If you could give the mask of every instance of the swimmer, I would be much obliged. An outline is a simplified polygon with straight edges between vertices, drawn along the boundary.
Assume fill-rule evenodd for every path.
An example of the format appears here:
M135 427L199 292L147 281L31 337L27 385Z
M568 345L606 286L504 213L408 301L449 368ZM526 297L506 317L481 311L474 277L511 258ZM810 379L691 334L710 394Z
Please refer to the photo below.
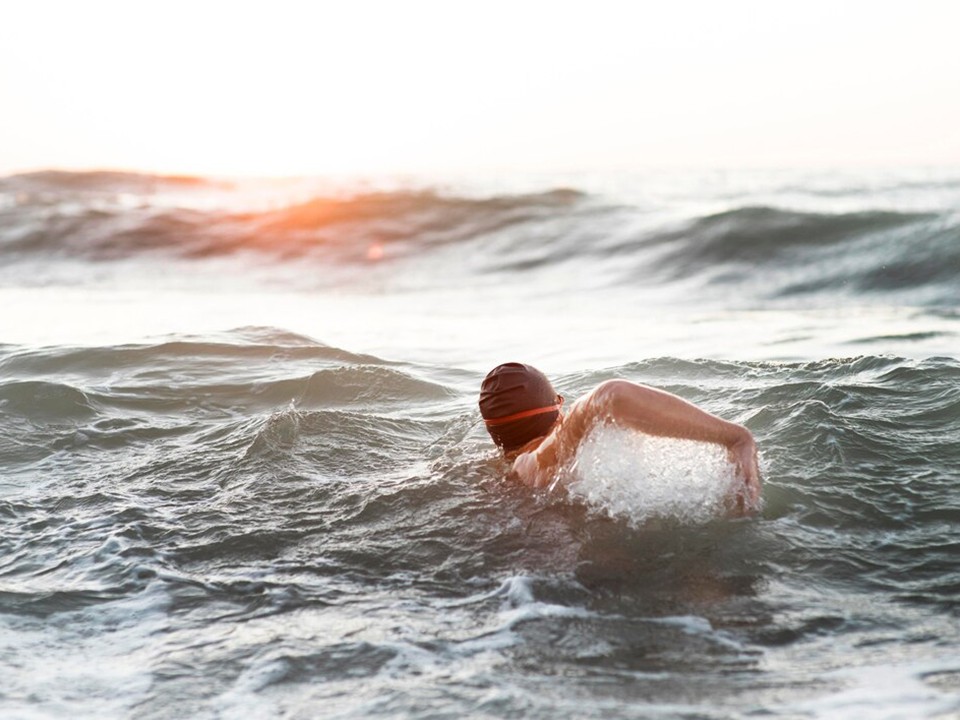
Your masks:
M760 479L756 443L748 428L721 419L670 393L624 380L607 380L575 402L565 415L560 412L564 401L543 373L531 366L519 363L505 363L494 368L482 382L479 404L489 435L512 463L512 474L527 485L539 488L549 485L561 469L572 464L582 440L598 422L615 424L649 434L718 444L726 448L728 457L737 469L742 485L737 491L736 508L741 513L756 510L760 495Z

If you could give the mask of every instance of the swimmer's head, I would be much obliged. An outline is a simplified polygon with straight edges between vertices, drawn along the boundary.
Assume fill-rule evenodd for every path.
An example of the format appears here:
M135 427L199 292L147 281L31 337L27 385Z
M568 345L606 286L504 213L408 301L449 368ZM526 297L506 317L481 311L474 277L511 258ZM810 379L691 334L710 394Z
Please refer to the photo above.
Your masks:
M514 451L536 438L546 435L557 421L562 400L544 374L531 366L519 363L505 363L490 371L482 383L479 404L487 429L495 443L506 452Z

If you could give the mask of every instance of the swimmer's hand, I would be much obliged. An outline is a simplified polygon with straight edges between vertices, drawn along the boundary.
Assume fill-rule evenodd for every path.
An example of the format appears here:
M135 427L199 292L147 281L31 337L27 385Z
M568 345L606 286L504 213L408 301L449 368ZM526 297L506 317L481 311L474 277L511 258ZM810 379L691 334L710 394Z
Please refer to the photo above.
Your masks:
M751 434L744 429L744 435L727 448L728 459L736 466L738 478L743 482L736 490L734 510L739 514L744 515L755 512L759 509L761 489L761 482L756 444Z

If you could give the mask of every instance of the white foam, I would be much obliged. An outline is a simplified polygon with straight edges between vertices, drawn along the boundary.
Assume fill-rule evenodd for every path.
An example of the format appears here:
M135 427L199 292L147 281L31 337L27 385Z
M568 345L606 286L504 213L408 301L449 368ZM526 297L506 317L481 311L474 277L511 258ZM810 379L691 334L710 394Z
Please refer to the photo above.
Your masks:
M210 703L216 717L243 717L249 720L257 720L277 717L276 699L262 692L267 688L284 677L288 671L288 664L282 659L271 657L256 657L238 676L230 688L213 698Z
M524 576L515 576L507 579L501 586L498 593L505 598L499 616L504 622L504 629L512 630L515 626L523 622L549 617L592 617L592 613L581 607L561 605L537 600L533 594L532 578Z
M149 638L167 626L167 596L155 585L134 596L94 605L84 609L54 614L42 619L8 616L0 619L0 635L5 639L0 656L11 666L4 676L5 688L0 704L0 716L28 720L35 718L69 717L74 719L124 717L148 697L151 685Z
M922 681L925 675L941 672L957 672L960 668L960 661L955 659L951 662L914 665L882 665L843 669L835 672L834 676L849 684L843 689L820 698L802 703L792 709L802 712L806 716L829 720L851 718L859 720L917 720L921 718L937 718L960 717L960 695L941 691Z
M596 617L595 613L581 607L557 604L538 600L534 593L534 578L524 575L507 577L496 590L472 596L456 604L461 606L466 604L477 605L494 598L501 598L500 610L495 615L496 624L489 625L478 635L457 640L449 649L457 655L472 656L482 653L495 652L522 642L516 632L517 626L527 622L548 618L560 617L581 618ZM437 605L446 609L457 606L447 601Z
M737 482L733 465L727 460L724 448L712 444L651 436L631 430L602 424L594 429L583 442L573 466L563 479L570 494L615 517L623 517L638 525L652 518L672 518L687 522L702 522L724 515Z
M744 645L740 642L726 633L715 629L709 620L703 617L687 615L689 616L670 616L659 618L650 618L648 622L660 625L673 626L678 628L688 635L701 636L716 644L735 651L746 651Z

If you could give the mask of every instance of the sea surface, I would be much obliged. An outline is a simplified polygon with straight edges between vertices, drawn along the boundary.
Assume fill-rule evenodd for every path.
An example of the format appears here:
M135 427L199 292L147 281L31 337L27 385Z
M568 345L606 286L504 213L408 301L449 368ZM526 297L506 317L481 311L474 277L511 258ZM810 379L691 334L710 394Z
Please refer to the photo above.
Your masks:
M84 718L951 718L960 717L960 169L858 172L667 172L417 178L250 180L50 171L0 179L0 718ZM761 449L763 508L755 517L732 519L722 510L732 471L719 448L598 427L555 487L534 491L510 481L475 408L479 383L489 367L507 360L543 368L568 400L615 376L660 387L752 429Z

